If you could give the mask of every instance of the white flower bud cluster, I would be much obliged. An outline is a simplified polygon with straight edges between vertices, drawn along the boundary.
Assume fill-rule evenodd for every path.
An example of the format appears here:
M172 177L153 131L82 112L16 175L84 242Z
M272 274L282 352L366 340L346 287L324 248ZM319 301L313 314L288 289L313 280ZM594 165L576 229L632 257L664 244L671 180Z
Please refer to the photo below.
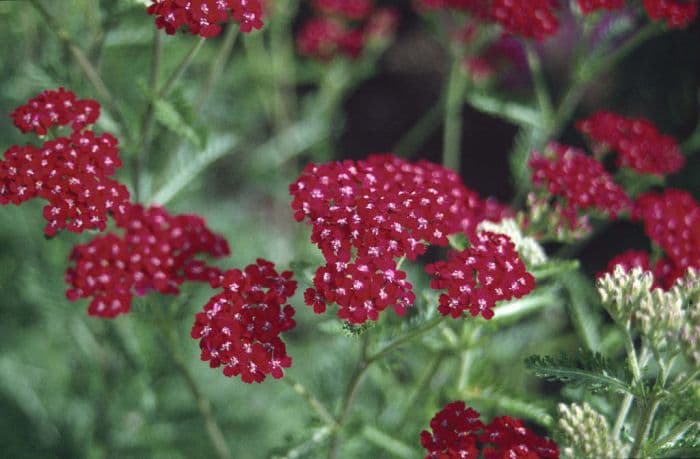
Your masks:
M528 213L527 218L534 227L545 229L546 236L551 237L560 242L571 242L579 240L591 233L592 229L587 215L577 216L573 225L569 218L563 214L563 210L559 204L551 203L549 198L540 197L535 193L529 193L527 199Z
M682 351L692 364L696 365L700 364L700 273L690 268L684 279L678 283L680 288L684 290L686 295L685 304L685 315L680 334L680 343Z
M641 301L650 295L650 289L653 283L653 276L651 272L645 271L637 267L627 271L620 265L615 267L613 274L607 273L597 280L597 289L604 306L611 316L619 325L626 326Z
M626 457L627 449L619 440L611 437L608 423L605 417L586 403L581 404L558 405L559 416L558 427L562 438L560 442L561 454L563 458L588 458L615 459Z
M677 352L679 345L679 334L683 321L684 315L682 307L684 300L682 290L676 287L667 292L659 288L655 289L640 300L638 309L633 313L636 320L635 326L648 341L653 349L657 354L665 352Z
M548 260L543 248L534 238L523 235L522 231L516 221L512 218L504 219L497 223L489 221L482 222L478 227L477 232L486 231L503 234L509 237L514 244L516 249L527 265L532 266L536 266L544 263Z

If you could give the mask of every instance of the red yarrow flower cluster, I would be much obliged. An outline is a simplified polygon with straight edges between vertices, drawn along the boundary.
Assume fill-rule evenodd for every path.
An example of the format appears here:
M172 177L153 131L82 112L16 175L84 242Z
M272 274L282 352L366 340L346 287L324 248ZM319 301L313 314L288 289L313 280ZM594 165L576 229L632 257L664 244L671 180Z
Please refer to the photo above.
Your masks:
M424 459L478 459L481 453L485 459L559 459L558 446L553 440L539 436L524 426L521 420L505 416L496 418L487 426L481 422L479 413L460 400L448 404L430 420L431 432L421 431L421 444L428 452Z
M640 268L653 274L654 281L651 288L660 288L668 290L674 285L676 279L683 276L685 274L683 270L676 270L671 262L666 258L662 258L657 261L652 268L649 254L643 251L632 250L628 250L610 260L605 270L596 274L597 279L608 273L612 274L618 265L627 273L634 268Z
M191 34L207 38L219 35L221 31L221 24L232 20L238 23L242 32L250 32L254 29L261 29L263 25L263 5L260 0L151 0L151 4L147 9L148 14L156 16L155 23L158 29L165 29L167 34L175 34L177 30L186 27Z
M385 40L394 33L398 19L397 14L394 10L386 8L375 8L372 0L316 0L314 4L316 15L307 20L302 26L297 35L296 41L298 50L300 54L322 61L328 61L340 55L354 59L360 56L368 43L375 40Z
M676 189L667 189L661 193L647 193L640 196L635 203L632 218L643 222L645 232L651 240L664 250L667 260L660 261L655 270L665 288L671 286L676 279L682 277L689 267L700 269L700 205L688 192Z
M454 318L461 317L464 311L469 311L472 316L482 315L485 319L491 319L494 315L493 309L497 302L522 297L532 291L535 286L535 279L527 270L518 254L512 241L505 235L488 232L480 232L471 246L459 252L451 252L449 261L440 261L426 266L425 271L433 277L429 286L434 289L447 291L440 295L438 311L445 316L450 315Z
M550 142L543 155L534 151L529 161L529 166L532 171L532 180L534 184L545 188L551 196L564 199L564 210L573 228L576 224L578 214L580 210L594 209L614 218L622 211L628 209L631 205L631 201L622 188L614 182L610 174L606 171L601 163L586 154L582 150Z
M199 340L202 360L209 362L211 368L223 367L223 374L228 377L239 376L244 383L262 382L269 373L275 380L283 377L283 369L291 367L292 359L287 355L285 345L278 335L295 327L293 317L295 312L292 306L284 304L296 291L296 283L292 278L292 273L288 271L278 274L273 263L259 258L255 264L251 264L243 270L233 269L224 273L220 283L223 291L210 299L202 312L197 313L191 332L192 338Z
M463 10L468 12L482 20L498 23L509 33L528 38L533 38L540 41L556 33L559 25L555 12L559 6L556 0L421 0L421 6L430 9L447 8Z
M100 114L100 106L97 101L90 99L78 99L74 93L61 87L56 90L47 90L31 99L27 103L16 108L11 115L15 126L24 133L33 132L41 136L46 135L49 129L54 127L70 125L75 132L96 122Z
M314 0L313 4L317 11L329 16L336 15L352 20L361 20L367 18L374 8L374 0Z
M684 28L694 21L697 15L698 9L698 0L643 0L644 7L651 19L656 21L665 20L668 27L673 28Z
M576 125L577 129L595 143L598 150L602 152L612 150L618 153L617 164L621 167L627 167L640 173L663 175L676 172L684 166L684 158L675 139L669 136L661 134L651 122L645 119L628 118L608 111L598 111L586 119L579 121Z
M316 271L314 287L305 293L306 302L319 313L325 311L325 304L335 302L340 306L339 316L353 323L361 323L369 319L376 320L377 314L391 304L399 315L413 302L412 286L405 280L406 274L396 267L395 259L405 257L411 260L424 253L428 244L447 245L447 236L462 231L471 234L485 213L497 214L501 209L480 200L476 194L462 185L458 175L440 166L423 161L413 164L389 154L370 156L367 160L335 162L319 165L309 164L298 180L290 186L296 221L306 220L312 227L311 239L321 250L327 264Z
M611 11L618 10L624 7L625 0L577 0L579 7L584 14L588 14L593 12L599 10L603 9Z
M4 158L0 163L0 206L10 203L18 205L37 196L49 202L43 209L43 216L48 222L43 231L49 237L64 229L77 233L93 229L104 231L109 213L116 215L123 213L129 200L129 193L126 187L110 178L122 164L119 156L117 138L107 133L99 135L84 129L86 124L95 122L99 113L99 103L88 100L77 100L72 92L61 88L56 91L46 91L15 111L13 115L16 124L21 130L45 134L49 128L72 124L72 132L69 136L48 140L39 148L30 145L10 147L4 154Z
M117 226L125 230L121 236L111 233L96 237L86 244L75 246L70 256L73 265L66 270L66 282L70 287L65 294L71 302L81 298L91 298L88 310L90 315L108 318L129 312L134 295L144 295L152 290L165 294L178 294L180 285L185 281L217 282L222 272L218 269L194 258L200 254L207 254L213 257L221 257L230 254L228 245L222 237L211 232L201 217L185 214L172 216L162 207L143 208L139 205L129 205L125 213L115 218Z

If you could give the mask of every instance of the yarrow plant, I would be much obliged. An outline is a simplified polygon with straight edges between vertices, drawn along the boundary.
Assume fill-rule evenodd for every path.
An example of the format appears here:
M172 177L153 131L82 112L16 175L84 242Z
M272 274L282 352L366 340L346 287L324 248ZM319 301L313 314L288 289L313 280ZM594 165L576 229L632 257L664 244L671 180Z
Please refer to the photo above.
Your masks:
M619 72L643 57L659 69L654 47L641 46L667 33L692 55L698 0L414 0L143 0L128 2L74 1L59 13L44 0L29 0L18 24L42 35L30 41L11 27L0 30L3 41L19 45L0 50L8 71L0 95L20 100L5 124L31 139L8 147L0 161L1 253L0 287L7 304L1 307L0 409L27 431L4 442L8 456L184 456L301 458L398 457L512 459L695 457L700 456L700 210L693 187L700 130L682 131L696 121L687 62L673 69L674 84L653 90L648 72ZM628 73L644 85L643 97L625 101ZM659 92L675 105L672 112L651 103ZM491 178L491 171L508 164L512 176ZM40 82L56 89L29 91ZM44 234L31 228L44 217ZM72 14L79 4L92 14ZM499 145L513 145L502 158ZM15 7L2 4L0 16Z

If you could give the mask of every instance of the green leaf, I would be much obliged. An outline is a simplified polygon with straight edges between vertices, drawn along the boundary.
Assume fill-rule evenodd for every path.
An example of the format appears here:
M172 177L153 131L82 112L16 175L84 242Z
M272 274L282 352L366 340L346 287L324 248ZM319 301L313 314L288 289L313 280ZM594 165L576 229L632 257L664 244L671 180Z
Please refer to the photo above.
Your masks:
M147 200L151 203L163 205L169 201L197 176L209 165L220 158L228 154L233 152L238 144L238 139L231 136L218 136L215 141L210 142L205 150L197 154L193 155L189 150L182 148L176 153L163 174L166 179L165 183Z
M612 361L601 354L581 350L578 355L573 356L562 353L559 357L534 355L525 359L525 366L538 376L550 381L558 381L587 388L593 391L609 391L633 393L629 382L632 378L625 365L615 365Z
M392 457L404 458L408 459L416 457L415 450L405 443L376 428L366 424L362 432L362 436L370 442L392 454Z
M155 119L176 135L187 140L199 149L203 148L204 140L184 118L174 105L163 99L158 99L154 102L155 114Z
M577 332L585 344L588 350L593 351L600 351L601 341L599 330L599 326L601 319L599 313L590 306L597 298L589 280L580 271L571 271L561 278L570 300L568 303L569 315Z

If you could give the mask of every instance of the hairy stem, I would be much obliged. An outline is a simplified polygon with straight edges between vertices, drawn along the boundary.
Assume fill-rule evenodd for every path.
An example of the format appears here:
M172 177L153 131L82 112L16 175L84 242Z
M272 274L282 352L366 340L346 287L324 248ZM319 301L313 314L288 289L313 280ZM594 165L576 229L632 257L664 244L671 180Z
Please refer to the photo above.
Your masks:
M135 155L134 168L135 200L138 201L143 188L142 177L147 162L150 145L150 139L154 121L154 102L150 98L143 117L139 146L141 151ZM158 86L158 78L160 70L163 44L162 46L161 30L154 29L154 33L152 45L152 52L149 82L149 88L152 94L156 94Z
M191 63L196 55L205 43L206 38L200 37L185 55L174 69L172 73L164 85L160 89L158 92L158 98L167 98L176 83Z
M319 416L325 423L331 427L335 427L337 423L334 417L330 413L323 403L321 402L300 383L287 374L281 379L294 390L294 392L301 396L307 403Z
M129 129L117 102L107 87L99 73L85 53L77 44L67 31L60 26L55 19L43 5L39 0L30 0L30 4L34 7L49 27L70 51L78 65L97 92L100 98L100 102L107 107L108 107L113 117L120 127L122 131L121 133L130 144L131 136Z
M339 432L347 420L358 389L363 377L368 369L371 362L367 359L368 335L365 333L362 338L358 361L349 380L341 406L340 414L337 419L337 427L331 435L328 459L332 459L337 458L340 449Z
M536 99L539 107L543 125L547 127L552 124L554 114L551 97L547 85L542 68L540 57L531 43L526 43L527 62L532 76Z
M230 54L238 36L239 27L229 26L225 34L219 51L210 66L208 75L205 83L202 87L198 96L195 106L199 115L203 110L205 105L222 74Z
M439 315L432 319L411 330L405 334L394 340L372 355L368 357L368 363L372 363L378 360L417 337L421 336L434 328L445 320L446 316Z
M466 77L461 70L461 60L455 56L453 60L448 79L444 119L443 142L443 156L442 163L445 167L453 170L459 174L460 169L462 129L462 111L467 85L467 81Z
M176 367L183 377L191 393L197 404L198 409L204 420L206 429L210 440L217 454L220 459L232 459L232 455L227 444L224 436L215 418L209 402L203 395L191 373L184 362L179 358L175 358Z
M653 397L643 406L641 417L636 429L634 442L630 453L630 457L640 457L640 452L650 430L654 416L661 400L657 397Z

